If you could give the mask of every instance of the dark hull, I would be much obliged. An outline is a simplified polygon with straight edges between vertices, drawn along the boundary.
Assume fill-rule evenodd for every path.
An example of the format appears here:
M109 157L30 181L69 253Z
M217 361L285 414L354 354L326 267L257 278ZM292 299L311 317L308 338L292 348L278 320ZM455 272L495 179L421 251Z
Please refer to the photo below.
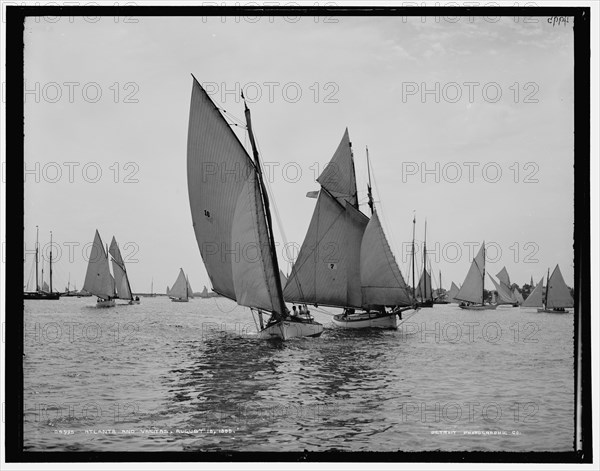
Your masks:
M432 308L434 304L434 301L430 300L426 300L428 301L419 302L417 303L417 307L424 308Z
M41 292L24 292L23 295L23 299L36 300L58 300L60 297L60 293L56 292L51 293Z

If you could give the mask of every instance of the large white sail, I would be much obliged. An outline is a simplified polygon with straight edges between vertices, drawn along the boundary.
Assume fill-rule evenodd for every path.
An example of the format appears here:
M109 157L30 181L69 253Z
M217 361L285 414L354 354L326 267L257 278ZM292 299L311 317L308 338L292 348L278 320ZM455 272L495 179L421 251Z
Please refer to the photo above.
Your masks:
M194 79L191 99L187 154L188 188L193 224L198 245L214 291L249 307L279 311L283 303L278 294L277 286L279 273L274 273L275 260L270 249L264 209L255 166L241 143L215 105L198 82Z
M284 290L284 297L287 301L345 307L362 307L360 271L361 238L368 223L368 218L346 202L344 206L326 191L321 191L306 235Z
M347 202L357 208L357 192L355 170L352 154L351 145L349 138L348 129L346 128L341 141L338 147L330 161L316 181L341 203Z
M482 244L481 248L472 262L464 282L459 291L454 298L460 301L463 301L475 303L483 303L483 298L484 280L483 275L485 267L484 244Z
M447 294L447 301L450 303L454 303L456 302L455 297L459 290L458 286L453 282L452 281L451 286L451 287Z
M362 292L362 306L373 306L377 305L392 306L403 306L410 305L411 301L406 284L391 250L376 211L375 210L364 232L361 245L360 268Z
M168 295L173 298L186 299L188 298L187 281L184 272L180 267L180 271L175 283L172 287L168 292Z
M564 280L558 265L557 264L549 280L547 289L548 291L546 305L546 309L561 308L569 308L574 306L574 301Z
M115 295L114 282L109 269L108 257L97 229L90 254L83 290L84 290L103 299L107 299Z
M133 297L131 292L130 285L127 275L123 258L122 258L120 250L114 236L113 236L108 253L112 256L112 266L115 280L115 284L117 296L121 299L126 299L131 300Z
M505 303L517 303L518 300L512 288L509 275L505 267L503 267L501 271L496 275L498 278L503 289L504 296L501 296ZM508 299L504 301L504 298Z
M543 307L543 276L538 283L535 288L523 302L522 307Z

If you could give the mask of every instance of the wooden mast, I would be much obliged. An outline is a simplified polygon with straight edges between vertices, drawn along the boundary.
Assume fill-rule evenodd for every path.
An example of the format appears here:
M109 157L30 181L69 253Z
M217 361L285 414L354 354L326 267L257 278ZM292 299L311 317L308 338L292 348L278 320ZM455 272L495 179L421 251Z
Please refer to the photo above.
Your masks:
M251 115L242 92L241 96L244 101L246 122L250 141L253 153L257 175L260 183L259 188L261 194L267 225L271 256L273 263L274 277L280 303L280 313L274 312L276 319L282 319L286 314L286 310L285 302L283 298L283 291L279 274L279 269L277 256L275 247L269 201L263 178L259 155L252 130Z
M371 211L371 215L373 215L374 211L374 204L372 194L371 180L370 173L370 166L368 148L367 146L366 148L367 167L368 173L368 183L367 187L368 191L368 204Z

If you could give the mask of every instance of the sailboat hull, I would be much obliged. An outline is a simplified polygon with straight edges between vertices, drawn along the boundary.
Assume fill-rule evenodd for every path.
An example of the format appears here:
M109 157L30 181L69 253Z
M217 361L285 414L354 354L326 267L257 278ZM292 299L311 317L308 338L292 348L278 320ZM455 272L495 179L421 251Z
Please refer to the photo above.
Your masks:
M113 299L106 300L98 298L96 305L96 307L101 308L115 307L115 300Z
M567 314L571 312L566 307L564 310L560 310L548 309L540 308L536 310L539 313L543 313L562 314Z
M187 302L190 301L186 298L171 298L171 301L174 302Z
M60 293L56 292L48 293L50 292L43 292L39 291L41 292L24 292L23 295L23 299L47 300L58 300L60 297Z
M128 304L131 305L135 304L139 304L142 302L139 300L130 300Z
M335 315L332 320L333 324L337 327L343 328L360 329L371 328L396 329L398 325L396 312L390 313L370 312L372 313L363 312L347 315L343 314Z
M417 305L418 307L423 308L432 308L435 301L429 300L426 301L418 302Z
M259 331L258 336L261 339L272 339L276 338L284 340L302 337L319 337L323 331L323 325L316 322L309 322L301 320L295 321L286 320L284 321L279 321Z
M496 304L488 304L486 305L459 305L460 309L471 310L479 311L486 310L494 310L499 306Z

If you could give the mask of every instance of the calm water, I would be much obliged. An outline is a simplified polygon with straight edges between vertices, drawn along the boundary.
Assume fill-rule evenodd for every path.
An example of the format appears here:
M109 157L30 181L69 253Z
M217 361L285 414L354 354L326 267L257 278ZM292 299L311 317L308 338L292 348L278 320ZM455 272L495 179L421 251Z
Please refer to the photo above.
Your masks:
M319 339L296 339L286 342L257 340L247 332L256 332L250 311L222 298L195 299L187 303L172 303L166 297L142 298L143 304L96 310L94 298L63 298L58 301L25 301L24 416L26 450L39 451L208 451L227 450L250 451L350 451L493 450L522 451L565 451L573 449L573 315L540 314L528 309L505 308L484 312L461 311L456 305L439 305L419 311L396 331L345 331L332 329L329 314L312 311L327 328Z

